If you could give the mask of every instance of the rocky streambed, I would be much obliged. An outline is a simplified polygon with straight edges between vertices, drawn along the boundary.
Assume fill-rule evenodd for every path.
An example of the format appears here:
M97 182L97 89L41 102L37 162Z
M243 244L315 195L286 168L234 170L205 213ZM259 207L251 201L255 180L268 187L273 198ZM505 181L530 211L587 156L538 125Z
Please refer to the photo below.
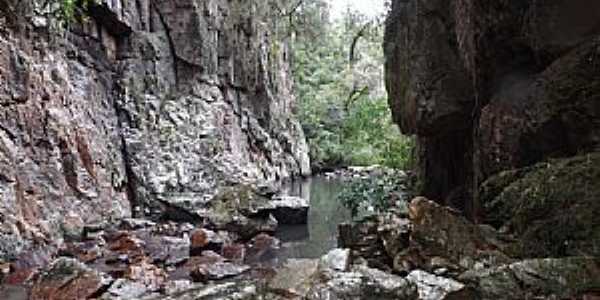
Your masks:
M472 223L459 212L422 197L415 198L402 208L392 208L385 212L354 220L334 198L346 182L339 179L316 177L310 180L286 185L279 194L268 188L233 187L215 196L210 206L190 218L199 222L174 221L175 213L167 214L158 220L124 219L114 224L89 224L67 230L66 242L55 248L47 247L24 253L14 261L1 265L3 285L0 289L0 299L340 299L598 299L600 295L600 261L597 257L583 254L557 255L551 258L532 256L525 245L531 244L506 228L497 229L492 226Z
M318 258L337 246L337 224L350 219L349 212L335 202L335 194L343 188L341 181L316 177L285 185L280 193L275 194L272 188L233 187L216 195L210 207L198 211L197 215L185 214L176 206L155 221L131 218L122 220L114 224L74 224L67 232L65 243L55 243L56 247L44 247L23 254L14 260L2 265L2 285L0 289L0 299L85 299L89 298L118 299L162 298L188 290L183 294L209 293L214 286L216 293L229 293L232 282L251 281L254 288L272 278L288 259Z

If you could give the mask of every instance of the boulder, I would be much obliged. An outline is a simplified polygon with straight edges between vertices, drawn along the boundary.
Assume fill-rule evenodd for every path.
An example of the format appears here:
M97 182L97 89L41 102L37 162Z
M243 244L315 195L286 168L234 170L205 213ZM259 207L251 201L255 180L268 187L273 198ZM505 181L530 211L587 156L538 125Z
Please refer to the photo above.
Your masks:
M225 242L223 238L219 235L213 231L206 229L201 228L195 230L191 232L190 239L190 255L199 255L202 251L207 250L211 250L216 252L220 252Z
M331 270L339 272L344 272L349 270L351 262L351 253L350 249L333 249L325 255L320 258L319 265L319 269L324 270Z
M372 269L365 266L355 266L348 272L336 272L328 274L326 280L321 279L314 283L305 299L317 300L322 299L376 299L385 300L400 299L405 300L414 299L418 299L418 294L416 285L399 276L390 274L376 269Z
M310 290L313 283L313 278L318 270L318 260L304 259L291 259L287 261L283 267L277 270L277 274L272 278L268 284L268 289L274 293L282 296L291 298L295 297L304 298Z
M600 256L600 219L598 215L600 209L600 153L596 152L571 158L552 160L519 170L502 172L486 181L482 186L479 197L482 203L485 221L500 229L516 236L520 241L519 250L526 257L551 257L588 255L596 257Z
M338 225L338 248L346 248L351 250L351 255L353 259L359 257L366 259L370 266L385 269L392 265L392 259L388 254L386 250L382 239L378 232L381 221L378 216L368 216L357 222L349 223L343 223Z
M431 274L421 270L415 270L410 272L406 278L410 282L414 283L417 287L420 300L462 300L477 299L471 290L466 285L452 279L442 277Z
M277 220L279 224L290 225L306 224L307 222L309 206L308 200L300 197L288 196L278 196L274 198L264 207L259 208L257 213L262 214L272 214Z
M246 261L250 263L253 262L258 262L265 261L276 258L276 251L280 249L281 243L278 239L265 233L261 233L252 239L249 244L246 253Z
M526 260L491 268L467 271L459 277L459 280L471 286L477 293L478 299L574 299L586 294L594 295L600 285L600 260L596 258L577 257L555 259L551 258Z
M413 266L433 271L436 266L433 262L435 258L444 258L451 264L456 265L465 270L476 266L492 266L512 262L511 257L515 255L512 251L517 243L506 236L501 234L489 227L474 224L469 221L458 212L450 208L441 206L423 197L417 197L410 202L409 209L409 216L412 223L409 249L399 254L400 257L412 254L406 257L411 259L411 255L417 255L421 260L412 261Z
M189 258L191 252L190 249L190 241L185 238L166 236L153 236L146 244L145 250L154 263L158 263L170 266L177 265L185 261Z
M77 300L90 298L101 290L109 286L112 280L108 275L100 273L91 269L78 261L70 258L60 258L51 263L47 269L43 271L32 287L30 299L67 300Z

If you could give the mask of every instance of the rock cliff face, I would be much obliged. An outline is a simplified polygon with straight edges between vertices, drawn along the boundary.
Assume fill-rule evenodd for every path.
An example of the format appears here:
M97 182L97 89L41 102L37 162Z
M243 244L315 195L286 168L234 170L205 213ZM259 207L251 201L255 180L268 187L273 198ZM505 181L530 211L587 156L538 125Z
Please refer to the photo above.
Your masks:
M474 204L464 199L477 198L477 191L481 183L492 175L504 170L525 167L550 158L568 157L597 150L600 144L600 4L582 0L572 1L559 0L547 1L497 1L493 4L469 0L419 0L415 1L393 1L391 13L388 18L385 43L386 59L386 82L395 119L404 133L417 134L419 142L420 173L424 194L472 212Z
M293 116L295 103L289 78L286 40L278 34L277 1L179 0L175 1L123 0L108 0L92 6L82 22L72 22L70 31L57 33L53 29L54 19L45 17L35 9L35 1L12 1L16 14L4 9L0 18L0 200L0 257L11 257L25 250L60 238L63 233L80 229L82 225L132 215L160 215L165 208L177 206L194 210L208 201L219 187L240 182L261 183L310 173L307 148L301 128Z

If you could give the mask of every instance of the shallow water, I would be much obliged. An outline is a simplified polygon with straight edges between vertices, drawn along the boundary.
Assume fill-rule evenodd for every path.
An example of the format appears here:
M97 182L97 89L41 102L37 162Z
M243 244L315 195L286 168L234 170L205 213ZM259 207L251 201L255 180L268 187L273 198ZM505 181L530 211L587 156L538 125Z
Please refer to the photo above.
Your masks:
M291 196L297 196L307 199L310 203L310 209L308 215L308 221L306 225L288 226L279 226L276 237L280 239L282 243L281 249L277 254L277 260L282 262L290 258L318 258L327 253L328 251L337 247L337 227L339 223L346 222L351 220L351 214L343 205L336 200L336 196L342 191L344 184L341 180L335 179L328 179L318 176L294 182L288 184L284 187L283 194Z

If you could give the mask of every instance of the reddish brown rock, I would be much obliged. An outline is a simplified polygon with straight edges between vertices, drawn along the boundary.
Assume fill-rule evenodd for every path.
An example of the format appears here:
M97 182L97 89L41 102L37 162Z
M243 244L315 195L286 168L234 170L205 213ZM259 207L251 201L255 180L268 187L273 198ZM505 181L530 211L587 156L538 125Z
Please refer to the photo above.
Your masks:
M208 250L207 251L203 251L201 255L197 256L192 256L182 265L177 267L173 270L169 270L169 280L190 280L192 279L190 275L198 266L205 265L209 265L224 262L225 258L218 254L212 251Z
M98 241L88 241L90 242L76 243L68 243L64 245L64 248L59 251L60 256L65 256L74 257L81 261L85 263L89 263L94 261L99 258L103 255L101 249L98 245Z
M221 252L224 242L223 238L213 231L206 229L197 229L191 232L190 239L190 255L197 255L201 254L205 250L211 250L217 252Z
M245 245L241 244L232 244L228 245L224 245L222 249L222 256L228 260L235 262L242 262L245 260L246 254L246 249Z
M265 233L261 233L252 239L247 250L246 261L251 262L256 262L271 259L276 257L276 252L280 247L280 241L276 238Z
M140 262L130 265L125 272L124 277L134 282L140 283L146 287L150 291L157 291L164 285L166 281L167 275L164 270L144 260L140 261Z
M67 258L59 258L50 265L48 269L44 271L40 277L35 283L32 289L30 297L31 300L45 299L46 300L77 300L89 298L105 287L110 283L110 279L105 275L91 269L73 259Z
M144 251L145 242L130 233L121 233L117 238L108 245L108 249L117 253L122 254L127 254L133 256L143 255Z
M413 267L430 271L436 268L441 257L448 261L444 264L460 266L463 270L471 268L477 265L497 265L514 261L511 257L515 257L514 248L517 242L501 234L488 226L478 225L471 222L454 210L440 205L423 197L417 197L410 202L409 209L409 216L412 223L408 248L396 255L394 263L397 271L402 272L409 271L406 267Z

